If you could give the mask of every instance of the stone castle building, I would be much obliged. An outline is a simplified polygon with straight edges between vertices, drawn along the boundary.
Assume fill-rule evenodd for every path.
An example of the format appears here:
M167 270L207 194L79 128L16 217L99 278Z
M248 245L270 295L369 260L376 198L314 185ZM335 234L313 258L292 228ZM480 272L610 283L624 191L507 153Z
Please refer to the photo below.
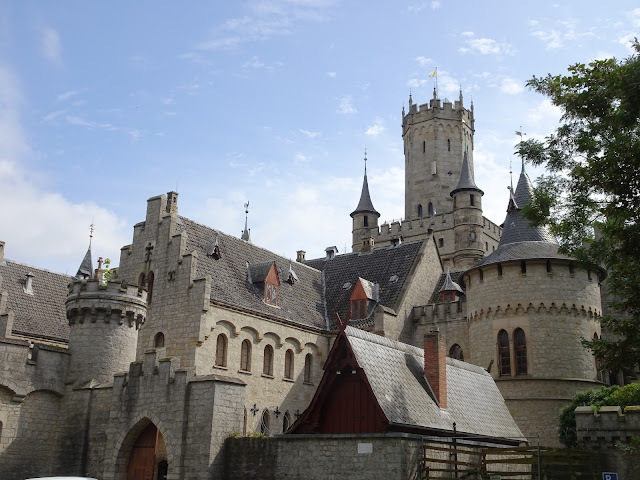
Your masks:
M74 278L5 259L5 242L0 244L0 478L9 480L54 473L91 475L106 480L148 478L221 478L225 463L223 444L228 435L284 433L301 417L313 399L338 328L335 315L351 318L349 326L392 340L393 352L410 352L419 365L423 338L438 329L447 355L486 369L496 383L491 387L485 378L475 386L479 395L496 384L519 428L508 431L541 436L544 444L557 445L556 412L576 391L597 386L599 379L594 359L579 341L600 334L600 271L586 271L558 251L557 241L543 229L530 227L520 213L531 197L531 184L523 168L516 191L511 192L506 220L502 227L482 216L482 191L475 183L473 173L474 112L463 107L462 94L455 105L433 98L428 106L409 103L409 112L402 116L406 171L405 220L381 226L369 192L366 171L359 203L353 213L353 252L340 255L330 246L325 257L308 261L301 250L295 262L252 244L247 227L239 239L179 215L177 192L148 199L146 218L134 226L132 242L122 248L119 266L105 281L100 263L93 273L90 248ZM416 396L415 388L432 392L433 386L414 369L413 397L438 402L432 394ZM394 409L403 410L408 386L398 381L394 386ZM490 431L471 419L469 431L494 440L505 433ZM443 430L423 421L421 433L443 435ZM459 362L453 364L472 372L480 369ZM452 382L450 392L466 387Z

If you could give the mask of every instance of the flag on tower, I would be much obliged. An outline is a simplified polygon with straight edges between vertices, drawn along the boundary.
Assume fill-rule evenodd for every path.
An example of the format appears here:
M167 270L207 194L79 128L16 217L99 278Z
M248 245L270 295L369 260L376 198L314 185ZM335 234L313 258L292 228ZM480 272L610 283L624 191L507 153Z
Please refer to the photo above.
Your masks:
M435 69L430 73L429 78L433 78L436 75L437 71L437 66L436 69Z

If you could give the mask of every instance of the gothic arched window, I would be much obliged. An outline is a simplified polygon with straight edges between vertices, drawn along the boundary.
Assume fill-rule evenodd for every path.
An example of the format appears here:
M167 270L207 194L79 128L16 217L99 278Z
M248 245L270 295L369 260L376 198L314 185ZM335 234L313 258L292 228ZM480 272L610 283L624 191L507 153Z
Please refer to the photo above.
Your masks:
M269 435L270 433L270 416L268 410L265 409L262 413L261 420L260 429L260 433L264 434L265 435Z
M421 204L419 204L418 207L418 217L421 218L423 217L423 208Z
M515 360L515 370L516 375L527 375L527 356L526 337L524 331L520 328L515 328L513 335L514 348Z
M464 361L463 352L462 348L456 343L451 346L449 353L449 357L459 360Z
M304 383L311 383L312 361L312 355L308 353L305 357L304 374L303 379Z
M227 337L223 334L219 334L217 338L216 349L216 356L215 365L217 366L226 367L227 361Z
M293 379L293 374L294 360L293 351L290 349L288 349L285 354L285 355L284 378L289 379Z
M429 201L428 208L428 214L431 216L435 215L435 209L432 203L430 202Z
M498 334L498 357L499 375L503 376L507 376L511 375L510 354L509 337L508 333L504 330L500 330Z
M154 278L154 272L150 271L148 276L147 283L147 288L148 292L147 297L147 303L151 305L152 299L153 290Z
M245 339L241 345L241 360L240 369L246 371L251 371L251 344L249 340Z
M267 345L264 350L263 369L263 374L269 376L273 376L273 348L271 345Z
M286 411L283 418L283 433L286 433L292 425L291 418L289 411Z
M165 338L163 333L159 332L155 335L154 340L154 347L157 348L164 347L165 345Z

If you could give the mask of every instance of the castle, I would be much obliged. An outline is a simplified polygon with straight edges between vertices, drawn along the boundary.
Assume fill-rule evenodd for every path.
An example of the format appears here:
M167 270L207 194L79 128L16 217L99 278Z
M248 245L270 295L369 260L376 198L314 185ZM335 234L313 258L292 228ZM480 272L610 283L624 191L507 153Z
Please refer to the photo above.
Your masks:
M376 338L386 337L399 358L427 359L426 338L438 331L440 348L455 360L451 371L474 372L484 378L481 383L453 384L449 391L463 392L487 418L458 420L472 434L495 443L538 434L545 445L557 445L557 411L576 392L601 384L600 371L579 340L600 334L601 303L599 282L604 272L586 270L558 251L558 243L545 229L532 227L520 216L533 191L524 167L508 201L506 219L502 227L482 216L482 190L475 184L473 172L474 109L465 109L462 96L453 104L434 97L427 106L410 103L402 123L406 172L404 221L381 225L369 191L366 170L360 200L352 214L353 252L340 255L330 246L325 257L309 261L301 249L295 262L252 244L247 227L239 239L179 215L177 192L148 199L146 218L134 226L132 243L122 248L119 266L106 281L100 264L94 273L89 250L74 278L4 259L5 242L0 242L0 477L10 479L53 473L89 474L104 479L147 478L218 478L224 470L223 440L233 433L282 433L311 415L305 411L314 398L339 327L335 314L350 318L349 337L378 348ZM412 370L423 399L455 423L455 409L447 412L446 391L434 387L442 378L429 377L425 360L424 377ZM422 420L396 428L400 431L436 435L442 433L443 420ZM497 432L488 427L493 411L518 423ZM397 381L393 404L400 410L409 386ZM488 396L496 384L500 394ZM351 363L354 375L362 367Z

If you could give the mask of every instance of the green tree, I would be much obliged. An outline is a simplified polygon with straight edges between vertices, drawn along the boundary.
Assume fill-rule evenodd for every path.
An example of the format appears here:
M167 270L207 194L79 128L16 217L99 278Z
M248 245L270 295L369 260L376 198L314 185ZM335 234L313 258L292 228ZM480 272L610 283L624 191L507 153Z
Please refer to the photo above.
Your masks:
M547 225L560 241L562 251L571 254L589 268L603 268L608 272L607 287L613 298L611 304L612 314L603 319L603 323L616 335L615 339L584 340L583 344L592 350L604 368L614 371L628 371L640 364L640 46L637 39L633 43L634 54L624 60L608 59L570 66L567 75L549 75L539 78L535 76L526 83L528 87L548 97L563 112L560 127L543 141L528 140L518 143L517 152L526 161L545 166L548 173L537 182L534 199L530 207L524 209L524 215L534 223Z

